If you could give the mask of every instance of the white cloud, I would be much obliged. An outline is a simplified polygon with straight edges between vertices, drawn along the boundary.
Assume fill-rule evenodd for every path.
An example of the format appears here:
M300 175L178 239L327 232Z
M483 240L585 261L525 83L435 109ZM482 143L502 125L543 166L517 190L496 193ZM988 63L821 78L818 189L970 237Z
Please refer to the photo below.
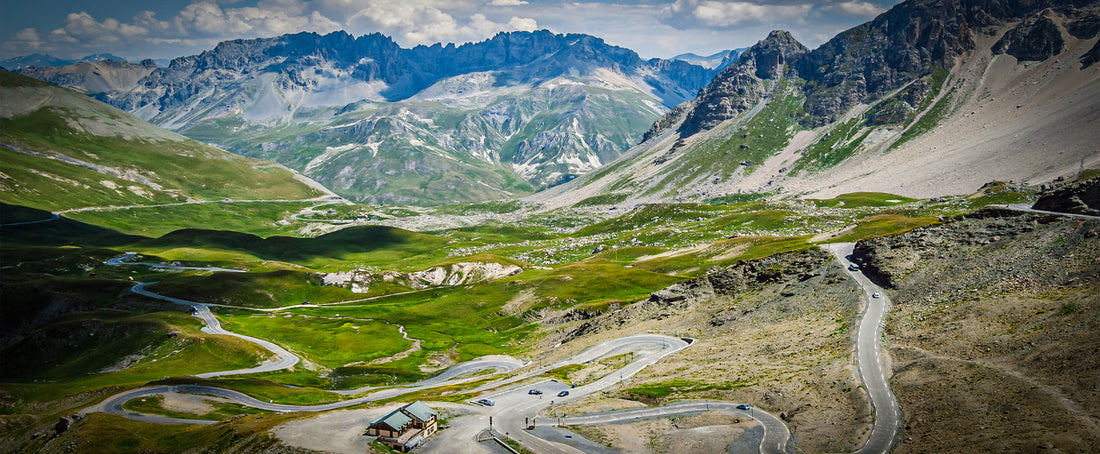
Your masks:
M512 17L507 24L510 29L516 31L533 31L539 28L537 21L532 18L528 18Z
M740 1L696 0L678 0L664 9L661 16L662 22L679 29L703 28L708 29L726 29L748 24L773 23L803 17L814 8L811 3L771 5Z
M530 3L522 0L493 0L487 5L492 6L517 6L526 5Z
M10 36L10 40L25 43L41 43L41 38L36 29L32 28L26 28Z
M440 42L453 42L458 43L483 40L503 30L535 30L538 26L537 20L529 17L513 17L494 20L478 10L484 3L479 4L433 0L372 0L353 13L346 23L353 33L362 33L378 31L392 36L403 45L432 44ZM339 6L346 7L353 6L354 2L342 1Z
M144 28L122 23L115 19L109 18L101 22L96 21L91 15L85 12L70 13L66 18L63 30L69 35L81 40L114 40L124 37L134 37L148 32Z
M869 2L855 1L848 1L846 2L834 3L825 7L825 9L841 14L853 17L868 18L874 17L886 11L886 9Z
M48 49L44 49L48 43L42 39L36 28L25 28L9 36L7 40L0 46L0 51L3 51L5 55L23 55L43 51L48 51Z

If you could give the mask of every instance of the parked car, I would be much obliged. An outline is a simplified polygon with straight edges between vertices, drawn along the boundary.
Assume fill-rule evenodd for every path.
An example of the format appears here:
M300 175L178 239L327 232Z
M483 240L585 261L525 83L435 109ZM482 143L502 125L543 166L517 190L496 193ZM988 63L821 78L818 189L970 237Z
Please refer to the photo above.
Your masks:
M873 299L874 298L880 298L881 296L882 295L878 292L876 292L872 294Z
M736 406L737 409L742 410L749 410L752 408L748 405L744 404L740 404Z
M536 389L532 389L527 393L530 395L539 395L543 394L541 390Z
M568 390L563 390L557 394L557 397L564 397L569 395L570 394Z
M851 263L848 268L849 271L856 271L860 270L859 264Z
M487 398L482 398L477 401L479 404L487 406L494 406L495 404L496 403L492 400Z

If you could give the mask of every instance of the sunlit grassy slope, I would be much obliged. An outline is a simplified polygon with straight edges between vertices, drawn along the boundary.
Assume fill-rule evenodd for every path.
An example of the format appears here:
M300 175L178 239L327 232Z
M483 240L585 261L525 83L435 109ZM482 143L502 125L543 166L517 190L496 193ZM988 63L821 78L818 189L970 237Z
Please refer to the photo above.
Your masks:
M320 196L321 192L294 179L292 173L271 163L233 155L156 127L126 113L83 95L5 71L0 71L0 97L5 105L0 110L0 170L6 177L0 185L0 202L50 210L112 205L144 205L198 200L241 199L299 199Z

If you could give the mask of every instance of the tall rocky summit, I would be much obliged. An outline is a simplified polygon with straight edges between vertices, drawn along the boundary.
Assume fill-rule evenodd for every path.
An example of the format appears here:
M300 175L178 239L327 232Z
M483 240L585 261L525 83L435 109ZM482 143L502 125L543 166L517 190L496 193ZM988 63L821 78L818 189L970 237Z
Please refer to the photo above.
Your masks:
M694 102L696 107L688 113L680 129L682 135L690 135L701 130L710 128L723 121L734 117L754 106L769 91L762 82L766 80L774 80L790 70L787 65L793 61L800 61L809 50L785 31L773 31L764 39L742 54L736 63L728 67L719 74L701 91Z
M814 50L808 51L785 31L774 32L744 53L738 61L717 75L692 104L670 113L685 118L678 131L685 137L710 128L747 110L756 104L781 77L793 82L805 94L804 115L799 122L812 128L830 122L857 104L873 102L900 88L908 86L902 97L911 109L917 107L928 91L926 80L937 68L950 69L956 58L974 49L976 34L989 33L995 26L1018 22L994 47L994 52L1010 54L1021 60L1044 60L1063 51L1062 35L1051 17L1054 11L1070 18L1064 28L1078 39L1092 39L1100 30L1100 3L1095 0L912 0L900 4L871 21L843 32ZM666 118L658 121L647 138L676 122ZM1100 50L1096 46L1080 63L1090 65L1100 57Z

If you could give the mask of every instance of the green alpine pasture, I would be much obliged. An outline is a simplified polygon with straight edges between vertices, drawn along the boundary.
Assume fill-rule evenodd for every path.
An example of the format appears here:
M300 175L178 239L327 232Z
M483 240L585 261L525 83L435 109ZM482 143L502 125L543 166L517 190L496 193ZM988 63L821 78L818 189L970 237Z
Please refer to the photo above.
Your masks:
M272 402L307 404L347 399L331 390L376 386L398 386L431 377L450 364L496 353L528 358L539 353L529 347L547 335L546 318L572 310L601 314L648 298L651 293L718 268L779 253L817 247L818 242L853 241L935 225L941 217L968 212L984 204L1029 199L1005 184L993 184L972 195L922 201L884 193L852 193L818 201L749 194L703 203L662 203L617 210L570 207L524 215L533 206L494 202L469 206L469 212L519 216L513 220L419 232L370 223L370 215L388 223L392 218L467 212L460 204L436 208L352 205L317 202L228 202L80 212L51 221L51 212L19 205L0 205L5 222L46 221L3 227L0 321L5 331L19 333L0 344L0 384L0 413L53 420L122 390L150 384L196 384L229 388ZM253 367L271 354L238 338L205 334L185 307L128 292L136 282L156 282L147 289L165 295L209 304L227 330L272 341L304 358L292 369L244 376L197 379L196 373ZM523 271L499 279L420 288L393 276L460 263L515 265ZM726 383L669 382L624 389L621 397L659 403L679 395L752 386L736 380ZM182 436L221 437L198 429L152 435L144 428L110 446L123 453L162 445ZM213 410L197 417L220 420L232 417L262 425L289 417L216 404ZM138 253L131 261L232 268L240 273L157 269L135 264L109 266L106 262L127 252ZM417 395L454 401L469 398L472 384L425 391ZM355 270L372 281L358 283L357 294L348 282L326 284L326 274ZM323 230L302 229L314 221L290 216L305 211L333 220L357 218L351 225L328 222ZM180 416L154 399L126 404L135 411ZM88 419L88 430L115 433L102 422L120 419L97 414ZM572 369L553 371L551 376L567 379ZM591 203L617 200L602 196Z

